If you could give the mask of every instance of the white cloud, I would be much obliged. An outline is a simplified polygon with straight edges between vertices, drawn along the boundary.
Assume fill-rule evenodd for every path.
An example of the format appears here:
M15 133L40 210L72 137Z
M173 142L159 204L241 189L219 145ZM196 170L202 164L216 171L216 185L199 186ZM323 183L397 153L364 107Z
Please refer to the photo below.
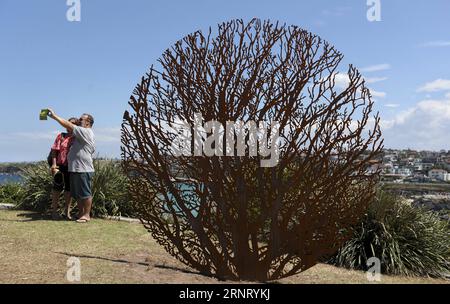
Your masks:
M370 78L365 78L366 83L375 83L387 80L389 78L385 77L368 77Z
M346 73L337 73L334 75L335 85L336 87L342 89L343 89L347 88L350 82L349 75ZM373 97L381 98L385 98L387 94L384 92L377 91L372 89L370 89L370 91Z
M444 79L438 79L431 82L427 83L421 87L416 91L420 92L430 92L443 91L450 90L450 80Z
M385 107L391 108L395 108L399 107L399 104L390 103L388 104L384 104Z
M446 149L450 149L450 134L448 131L450 128L450 95L443 99L426 99L416 104L415 106L403 111L399 112L396 116L391 119L381 121L381 125L386 147L395 148L402 148L409 147L415 149L433 150Z
M371 95L374 97L381 98L385 98L387 94L384 92L377 91L372 89L370 89Z
M335 85L339 88L343 89L347 88L350 82L350 80L348 74L344 73L336 73L335 76L334 81L335 79Z
M446 47L450 46L450 41L446 41L441 40L437 41L430 41L422 44L421 47Z
M13 132L6 132L0 133L0 161L35 161L45 159L52 144L57 135L62 130L55 130L53 131L35 131ZM120 157L120 127L107 127L99 128L94 126L93 130L95 135L96 145L96 149L95 156L108 157L115 158Z
M61 131L36 131L34 132L15 132L6 134L4 133L0 136L0 140L5 141L15 140L20 141L24 140L31 141L40 141L38 142L47 141L53 141L57 135ZM95 137L96 143L120 143L121 135L121 127L107 127L105 128L95 128L93 129Z
M121 128L119 127L108 127L106 128L101 128L93 129L95 136L95 138L96 142L101 143L120 143L121 137Z
M390 64L384 63L385 64L381 64L364 67L358 70L361 72L374 72L378 71L389 70L391 68Z
M40 132L16 132L8 134L5 134L5 139L11 139L24 140L35 141L50 140L54 140L59 132L58 131L54 131L48 132L38 131Z

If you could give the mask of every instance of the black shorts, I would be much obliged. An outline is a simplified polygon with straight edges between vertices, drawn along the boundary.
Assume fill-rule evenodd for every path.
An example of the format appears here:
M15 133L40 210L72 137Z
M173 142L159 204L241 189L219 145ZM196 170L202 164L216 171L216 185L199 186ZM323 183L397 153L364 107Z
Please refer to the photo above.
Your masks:
M59 172L54 175L53 180L53 190L58 191L65 191L70 192L70 175L68 171L68 167L67 166L59 165Z

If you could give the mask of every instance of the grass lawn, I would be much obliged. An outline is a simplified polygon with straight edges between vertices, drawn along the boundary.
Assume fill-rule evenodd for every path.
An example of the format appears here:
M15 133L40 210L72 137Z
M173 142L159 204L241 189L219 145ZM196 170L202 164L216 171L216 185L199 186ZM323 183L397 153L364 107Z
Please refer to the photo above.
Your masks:
M86 224L64 221L53 221L33 212L23 211L0 210L0 283L68 283L65 277L68 268L66 264L68 258L74 256L81 260L81 283L222 283L216 279L204 276L185 266L169 255L153 240L148 232L139 224L95 219ZM302 273L279 281L283 283L368 283L364 272L347 270L323 264L319 264ZM426 278L413 278L382 276L382 283L450 283L449 281Z

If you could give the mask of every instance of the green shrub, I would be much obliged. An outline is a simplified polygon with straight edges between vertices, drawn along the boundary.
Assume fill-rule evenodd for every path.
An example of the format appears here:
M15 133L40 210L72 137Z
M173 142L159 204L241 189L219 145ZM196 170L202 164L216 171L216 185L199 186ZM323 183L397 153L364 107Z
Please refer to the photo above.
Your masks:
M130 200L127 189L127 179L121 168L119 163L108 160L95 160L94 165L95 173L93 179L92 193L93 195L93 204L92 213L94 216L105 215L111 215L134 216L135 214L131 207Z
M23 178L23 195L22 199L18 205L17 208L21 209L38 211L39 212L44 212L50 207L51 203L52 178L47 162L40 162L23 169L21 174Z
M127 192L127 181L126 177L123 173L119 163L111 160L100 160L94 159L94 165L95 171L92 188L93 199L92 216L99 216L112 215L135 216L130 205ZM24 179L23 186L23 196L18 205L20 209L32 210L40 212L45 212L50 209L51 203L52 179L48 165L44 162L40 162L23 170L22 175Z
M431 211L427 211L421 208L414 207L404 202L398 197L388 193L380 191L371 205L365 219L361 225L355 229L353 238L345 244L329 262L335 265L354 269L367 270L366 260L374 256L381 260L381 273L397 275L442 277L449 273L450 249L449 227L447 222L440 220L438 215Z
M1 185L0 186L0 203L7 204L12 204L16 205L17 204L22 200L23 194L23 189L21 184L19 183L9 183Z

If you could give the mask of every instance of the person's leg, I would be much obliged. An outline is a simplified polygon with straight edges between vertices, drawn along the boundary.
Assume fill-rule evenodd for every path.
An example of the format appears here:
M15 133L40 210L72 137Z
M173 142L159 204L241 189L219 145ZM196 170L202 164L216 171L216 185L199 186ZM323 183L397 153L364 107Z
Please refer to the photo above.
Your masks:
M84 207L81 199L78 199L77 202L77 206L78 210L77 217L78 219L82 217L84 214Z
M68 218L66 219L71 219L70 213L71 207L71 193L67 191L64 192L65 200L65 208L64 215Z
M71 208L71 202L72 196L70 190L70 174L68 170L67 166L60 166L60 171L63 173L64 177L64 197L65 201L64 208L64 214L66 218L70 220L71 218L70 214Z
M80 200L83 207L83 212L82 216L78 219L85 222L90 220L90 214L92 206L92 189L91 191L93 173L82 173L84 174L80 174L80 188L79 188L82 199Z
M79 177L77 173L73 172L69 172L70 178L70 187L71 197L75 199L76 201L78 212L76 216L77 220L78 219L82 216L84 212L83 207L79 198Z
M89 198L85 198L81 200L80 200L82 204L83 208L83 215L79 218L81 219L88 220L89 222L90 218L90 214L92 206L92 197L87 197Z
M52 217L53 219L57 219L58 215L59 200L61 191L58 191L54 189L52 191Z

